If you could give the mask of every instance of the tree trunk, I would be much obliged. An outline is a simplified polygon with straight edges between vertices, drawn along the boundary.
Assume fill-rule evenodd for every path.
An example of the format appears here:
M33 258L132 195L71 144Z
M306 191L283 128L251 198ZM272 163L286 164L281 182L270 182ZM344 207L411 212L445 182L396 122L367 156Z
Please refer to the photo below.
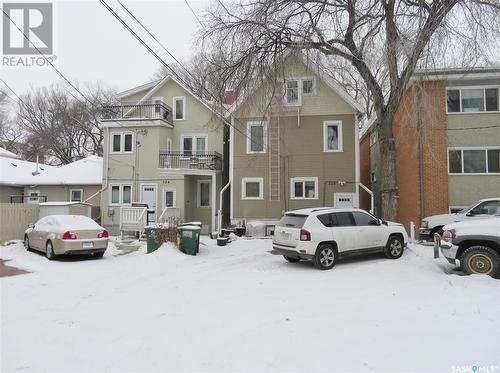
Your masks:
M379 141L380 157L379 171L380 181L380 197L381 217L385 220L397 221L398 217L398 208L399 196L396 171L396 154L395 143L392 132L392 119L385 117L379 117L379 122L377 128L377 132Z

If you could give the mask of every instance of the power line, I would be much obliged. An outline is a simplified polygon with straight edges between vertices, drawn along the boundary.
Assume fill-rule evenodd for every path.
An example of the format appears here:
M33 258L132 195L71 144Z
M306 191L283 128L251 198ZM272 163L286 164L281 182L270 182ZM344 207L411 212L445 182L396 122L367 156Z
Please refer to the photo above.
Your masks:
M185 0L186 5L187 5L191 12L197 20L199 24L203 27L204 26L203 24L197 15L194 11L192 7L190 5L188 1L189 0Z

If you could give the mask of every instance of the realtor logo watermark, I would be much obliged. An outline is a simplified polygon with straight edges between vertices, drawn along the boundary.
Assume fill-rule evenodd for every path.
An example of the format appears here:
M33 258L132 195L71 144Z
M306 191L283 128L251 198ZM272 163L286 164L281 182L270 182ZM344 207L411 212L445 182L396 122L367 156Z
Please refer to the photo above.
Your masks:
M464 365L460 366L452 366L451 372L454 373L494 373L499 372L499 366L493 365Z
M55 61L56 57L54 54L54 30L53 3L4 3L2 7L2 43L3 46L2 67L46 67Z

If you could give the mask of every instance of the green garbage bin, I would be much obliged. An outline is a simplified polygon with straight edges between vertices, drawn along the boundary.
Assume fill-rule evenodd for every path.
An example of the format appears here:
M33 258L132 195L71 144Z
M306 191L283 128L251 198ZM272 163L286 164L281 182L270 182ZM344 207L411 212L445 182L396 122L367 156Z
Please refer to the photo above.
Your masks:
M184 252L189 255L196 255L197 252L199 252L199 241L201 229L199 226L193 225L185 225L178 228L180 236L180 249Z
M158 249L159 247L157 240L156 242L155 232L154 228L150 227L145 227L145 233L147 244L147 253L151 253Z

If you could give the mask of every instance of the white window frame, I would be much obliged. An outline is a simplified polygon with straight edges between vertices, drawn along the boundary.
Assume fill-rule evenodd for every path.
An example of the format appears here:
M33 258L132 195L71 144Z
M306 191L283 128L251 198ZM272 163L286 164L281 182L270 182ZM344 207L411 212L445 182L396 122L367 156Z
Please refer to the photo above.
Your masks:
M70 202L83 202L84 198L83 189L70 189L70 199L69 197ZM78 201L73 201L73 200L72 196L73 192L80 192L81 194L81 199Z
M262 200L264 199L263 194L263 178L257 177L243 177L241 183L241 199L244 200ZM250 197L246 196L246 183L248 182L258 182L259 184L259 196L257 197Z
M203 179L205 180L198 180L197 185L197 208L208 209L210 209L212 204L211 197L212 192L211 188L212 188L211 184L211 180L207 179ZM201 206L201 184L209 184L209 205L207 206Z
M162 201L163 203L163 208L166 208L166 192L172 192L173 194L173 206L170 207L175 207L177 206L176 201L176 188L170 187L166 187L164 188L163 189Z
M197 154L196 143L196 139L199 138L204 138L205 140L205 148L204 152L206 153L208 150L208 134L204 133L196 133L194 134L182 134L180 140L180 148L182 153L184 153L184 139L187 138L192 138L193 149L192 150L192 155L196 155Z
M112 132L110 138L111 136L110 145L110 154L130 154L134 153L135 147L134 142L135 144L135 139L134 132L128 131L124 132ZM125 135L132 135L132 144L131 151L125 151ZM120 137L120 151L113 151L114 137L117 135L121 136Z
M310 96L316 94L316 82L314 77L304 77L300 79L300 87L302 96ZM304 93L303 90L303 82L306 81L310 81L308 80L312 81L312 89L311 93Z
M250 121L248 122L247 123L247 154L262 154L267 153L267 122L263 121ZM252 151L251 148L251 127L253 127L254 126L262 126L263 128L263 150L261 151Z
M323 122L323 142L324 152L343 152L343 138L342 121L338 120L329 120ZM328 149L328 126L338 126L338 149Z
M290 106L301 106L302 104L302 88L301 79L299 78L291 77L286 79L285 78L284 91L284 101L285 105ZM287 93L288 87L288 82L290 81L297 81L297 92L298 90L297 97L297 101L292 103L288 102L288 97Z
M319 200L319 196L318 177L294 177L290 179L290 199L293 200ZM316 197L312 198L305 197L305 182L308 181L313 181L315 184L315 196ZM303 184L303 190L304 196L302 197L296 197L295 194L295 189L294 187L296 182L302 182Z
M500 175L500 172L489 172L488 157L488 150L499 150L500 146L488 146L486 147L448 147L447 152L447 167L448 175L453 176L472 176L477 175ZM482 150L486 152L486 173L464 173L464 162L463 151L465 150ZM461 173L450 173L449 154L450 150L457 150L461 151Z
M184 96L175 96L177 97L173 97L173 120L178 121L182 121L186 119L186 97ZM183 107L182 105L183 111L183 116L181 119L177 119L176 116L176 101L178 100L182 100L183 102Z
M133 198L133 185L129 183L110 183L109 186L109 201L108 205L111 206L121 206L123 205L128 206L132 204ZM130 186L130 191L131 199L130 203L123 203L123 192L124 186ZM114 186L118 186L119 188L119 203L113 203L112 200L112 187Z
M483 114L500 113L500 85L481 85L479 86L454 86L446 87L445 104L446 109L446 113L451 115L470 114ZM484 111L478 111L462 112L462 90L468 90L471 89L483 89L483 99ZM498 89L497 99L499 103L497 103L499 110L495 111L486 111L486 94L485 89ZM447 99L449 90L459 90L459 100L460 112L448 112L448 106Z

